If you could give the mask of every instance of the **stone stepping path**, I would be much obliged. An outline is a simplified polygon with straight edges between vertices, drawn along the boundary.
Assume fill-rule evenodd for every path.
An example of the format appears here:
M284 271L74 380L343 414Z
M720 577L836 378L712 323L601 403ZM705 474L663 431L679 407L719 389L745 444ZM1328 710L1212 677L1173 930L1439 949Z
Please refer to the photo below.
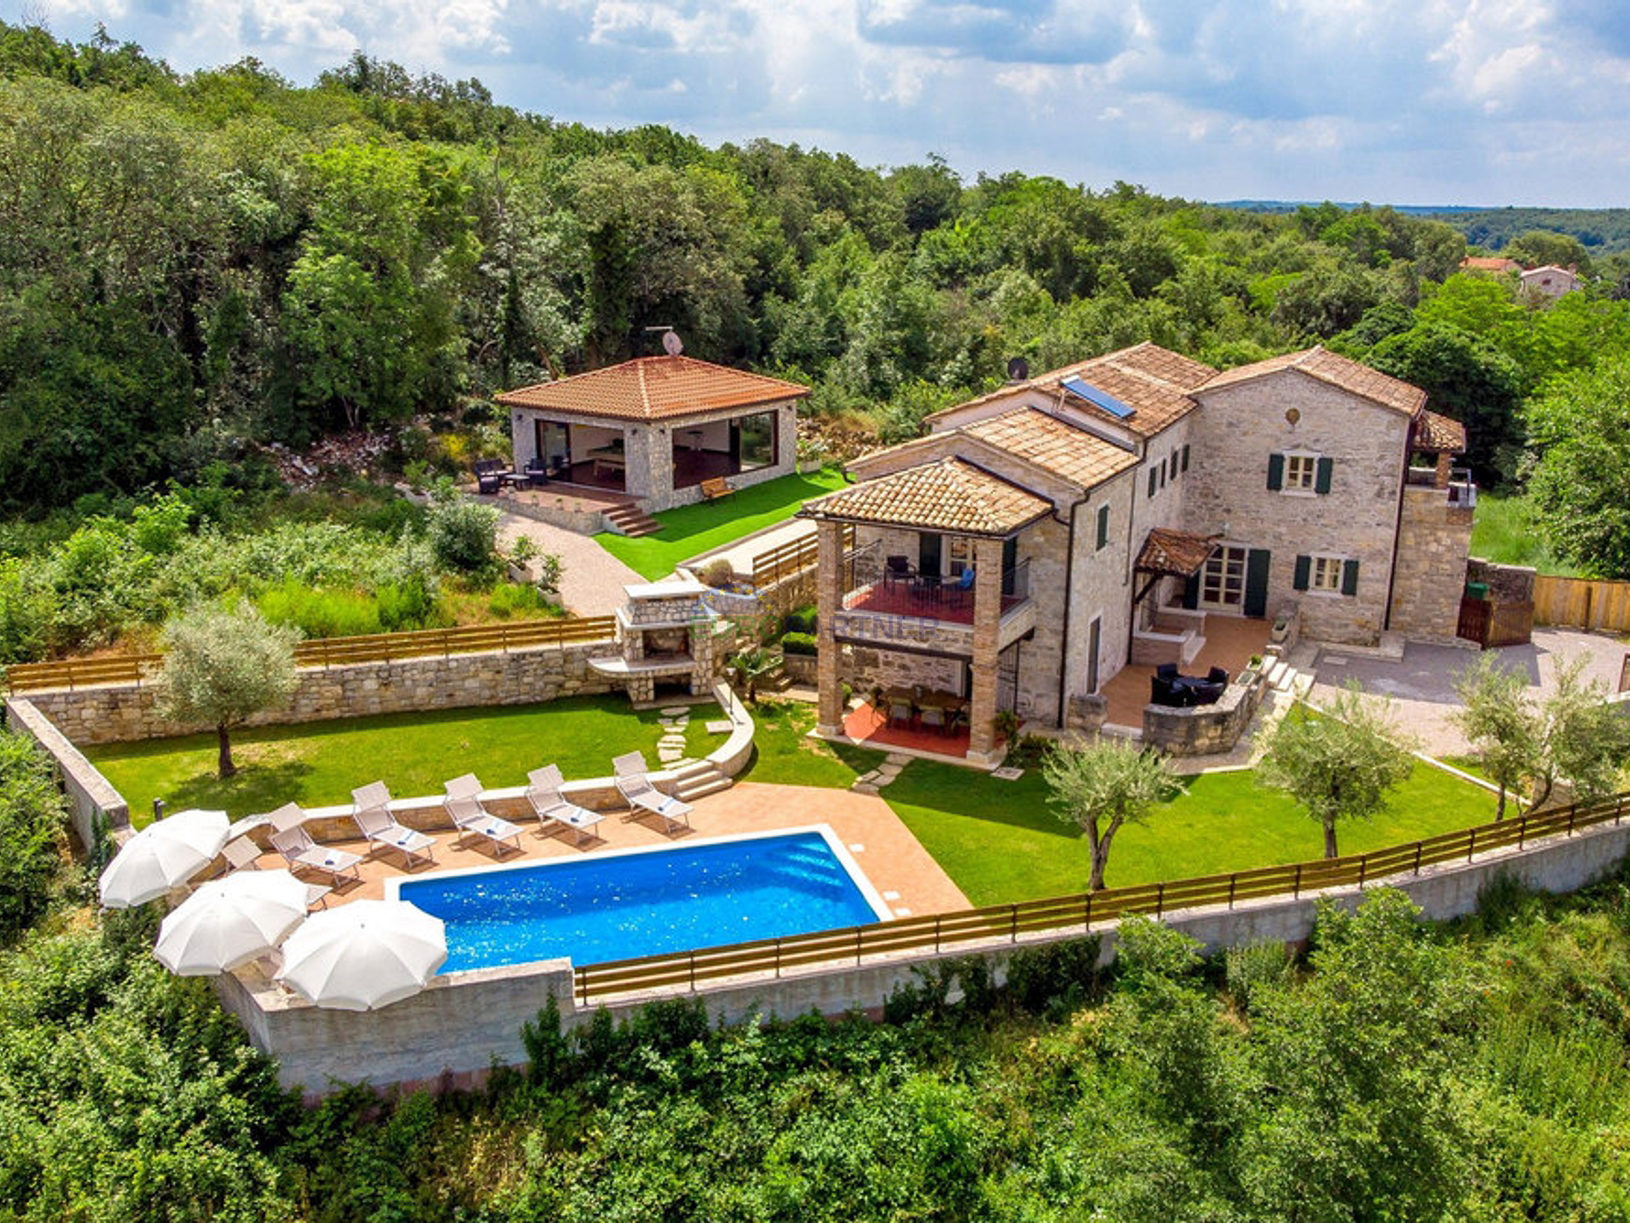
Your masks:
M850 788L855 792L874 795L895 780L906 765L911 761L912 757L899 753L888 753L883 764L857 778Z
M657 753L660 764L671 767L687 763L685 732L689 722L689 707L669 707L663 709L659 721L663 731L657 746Z

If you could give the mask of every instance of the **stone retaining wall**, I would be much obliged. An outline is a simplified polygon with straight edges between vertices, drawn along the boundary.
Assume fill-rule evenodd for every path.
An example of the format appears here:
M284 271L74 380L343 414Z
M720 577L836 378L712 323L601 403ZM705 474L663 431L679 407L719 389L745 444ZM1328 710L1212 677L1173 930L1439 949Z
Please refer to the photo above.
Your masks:
M249 725L287 724L425 709L523 704L614 691L621 685L589 668L589 658L617 656L617 643L608 637L605 641L466 654L301 669L295 694L286 707L254 716ZM69 740L81 746L146 739L209 730L208 726L178 726L158 718L151 685L131 684L32 692L29 699Z
M52 759L60 786L70 802L70 821L82 849L95 844L100 828L115 832L129 827L129 809L124 798L58 728L28 699L12 697L5 704L6 723L11 729L30 736Z
M1522 604L1534 602L1537 572L1534 568L1494 563L1480 558L1472 557L1466 563L1466 582L1482 582L1488 586L1490 600L1499 604Z
M456 973L436 978L424 993L376 1012L322 1011L276 987L253 968L216 978L222 1005L242 1019L254 1045L278 1059L281 1082L315 1097L343 1082L367 1082L375 1086L472 1082L495 1064L521 1064L526 1056L519 1033L553 995L566 1029L588 1022L599 1007L576 1007L570 961L554 960L521 966ZM1049 932L938 954L904 954L863 964L794 970L784 977L710 987L702 996L714 1022L739 1022L757 1014L788 1019L814 1011L827 1015L880 1007L898 987L916 982L918 971L940 962L974 955L989 962L999 982L1015 949L1068 941L1080 935ZM1630 824L1597 826L1574 835L1479 856L1475 862L1438 866L1390 881L1412 897L1428 919L1445 920L1473 912L1479 892L1499 874L1509 874L1528 887L1551 892L1572 892L1613 869L1630 846ZM1199 940L1209 951L1261 941L1300 942L1312 935L1317 897L1279 898L1166 914L1165 922ZM657 996L685 995L681 990L618 1001L606 1008L621 1019ZM1323 894L1350 908L1356 906L1364 890L1351 886ZM1104 960L1114 955L1114 926L1102 926Z

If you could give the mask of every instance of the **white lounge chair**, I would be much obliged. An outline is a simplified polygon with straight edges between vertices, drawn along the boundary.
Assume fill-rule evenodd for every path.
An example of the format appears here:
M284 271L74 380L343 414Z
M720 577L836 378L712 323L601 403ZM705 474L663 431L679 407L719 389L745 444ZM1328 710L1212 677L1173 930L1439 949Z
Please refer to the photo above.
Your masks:
M222 876L242 870L258 870L257 861L261 852L260 848L249 836L245 835L230 840L221 850L226 864L220 873Z
M529 785L526 796L540 822L540 835L548 835L548 824L552 822L577 831L577 844L581 846L594 836L593 828L604 819L603 814L587 809L564 798L559 792L564 780L558 765L553 764L529 772Z
M360 881L359 865L362 855L317 844L304 827L305 814L298 804L290 802L267 815L273 830L270 838L273 848L282 855L292 872L298 873L299 866L329 874L335 886L339 886L347 876Z
M689 827L690 805L660 791L649 781L647 767L641 752L633 752L613 759L615 786L635 812L646 811L660 816L665 822L665 831L670 831L677 823Z
M479 798L484 786L474 774L467 774L444 783L444 808L460 832L460 843L466 833L474 833L486 838L500 855L506 847L506 842L513 842L513 848L519 851L520 829L515 824L487 812Z
M389 810L390 794L383 782L376 782L353 791L355 806L352 817L362 835L372 845L397 849L404 854L405 861L410 866L416 857L433 863L433 839L424 833L409 829L397 822Z

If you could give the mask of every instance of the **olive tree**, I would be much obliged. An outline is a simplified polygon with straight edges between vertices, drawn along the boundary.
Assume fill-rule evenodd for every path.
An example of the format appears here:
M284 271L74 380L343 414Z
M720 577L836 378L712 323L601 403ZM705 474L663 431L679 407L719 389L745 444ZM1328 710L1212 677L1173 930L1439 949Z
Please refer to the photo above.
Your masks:
M1388 793L1407 779L1414 765L1408 750L1393 730L1383 710L1365 703L1356 688L1350 688L1332 700L1321 715L1295 709L1271 730L1257 771L1261 782L1285 791L1323 827L1325 858L1338 858L1337 825L1341 822L1372 817L1384 808Z
M1048 801L1062 821L1078 824L1089 838L1092 853L1088 891L1101 890L1113 838L1125 823L1144 823L1153 808L1178 796L1184 790L1183 782L1170 771L1166 757L1152 749L1140 749L1117 739L1101 739L1086 747L1054 747L1043 760L1042 774L1050 790Z
M268 623L252 605L242 604L231 610L209 605L199 606L170 622L164 632L165 658L156 685L156 705L161 716L176 723L205 723L215 727L219 745L218 772L221 779L233 776L237 771L231 755L230 731L256 713L281 706L291 696L297 681L293 650L299 635L298 630Z
M1508 791L1521 791L1538 773L1545 735L1542 716L1529 699L1527 678L1521 672L1500 667L1494 654L1481 654L1477 662L1459 675L1454 684L1463 707L1451 714L1451 720L1463 731L1477 752L1484 770L1498 787L1497 821L1505 815Z

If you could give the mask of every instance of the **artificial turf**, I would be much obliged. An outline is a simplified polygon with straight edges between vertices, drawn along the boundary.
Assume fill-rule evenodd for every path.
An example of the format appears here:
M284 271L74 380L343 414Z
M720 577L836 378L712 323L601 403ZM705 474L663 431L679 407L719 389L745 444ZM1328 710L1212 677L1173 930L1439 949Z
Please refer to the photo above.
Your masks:
M649 580L658 580L670 574L677 563L789 518L804 502L845 486L840 470L830 467L807 475L789 475L741 490L727 499L684 506L652 515L662 526L658 532L635 538L609 533L594 536L607 551Z
M659 712L632 710L625 695L569 698L541 704L384 715L238 730L231 739L239 774L225 782L216 776L216 741L213 734L92 747L85 753L128 801L134 823L145 824L151 817L153 799L162 798L171 812L190 807L224 809L234 817L267 811L291 800L307 807L349 803L351 789L382 779L398 798L441 793L445 780L473 771L488 788L524 785L528 771L554 761L569 779L608 775L612 756L638 749L655 768ZM693 706L686 732L688 756L704 755L724 739L706 734L704 723L723 717L717 704Z
M791 701L764 701L752 710L756 725L754 758L739 780L777 784L849 788L858 776L882 764L885 752L843 744L831 744L807 736L815 721L814 708L806 703Z
M975 906L1084 892L1090 872L1090 845L1081 829L1055 815L1038 768L1011 782L952 766L914 760L883 793L886 801ZM1321 827L1285 794L1257 786L1251 771L1208 773L1192 779L1185 795L1153 812L1145 824L1123 826L1113 842L1105 882L1110 887L1207 875L1320 858L1323 848ZM1374 819L1338 826L1339 847L1343 853L1368 851L1494 820L1495 795L1424 763L1417 763L1409 780L1392 797L1385 812Z

